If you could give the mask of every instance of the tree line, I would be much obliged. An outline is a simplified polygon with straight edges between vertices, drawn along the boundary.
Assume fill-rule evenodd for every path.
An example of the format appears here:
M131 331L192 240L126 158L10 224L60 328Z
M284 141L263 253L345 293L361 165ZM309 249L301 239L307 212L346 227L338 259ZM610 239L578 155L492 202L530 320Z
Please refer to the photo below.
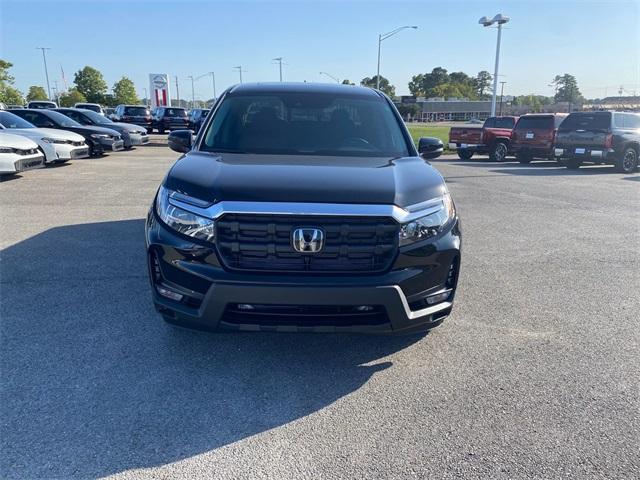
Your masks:
M407 86L413 96L429 98L464 98L470 100L486 100L491 98L493 77L488 71L480 71L476 76L471 76L461 71L449 73L444 67L437 67L428 72L414 75ZM90 66L86 66L74 74L74 86L58 96L58 101L61 106L71 106L79 102L99 103L106 106L114 106L120 104L140 104L133 81L124 76L113 84L112 93L108 93L108 86L101 72ZM555 87L555 95L551 97L531 94L517 96L511 101L512 105L528 105L534 112L546 105L559 102L568 102L575 105L585 101L579 90L576 79L572 74L566 74L554 76L551 84ZM12 66L10 62L0 59L0 102L7 104L22 104L26 101L48 99L47 91L41 86L31 86L25 97L13 86L14 80L9 71ZM396 88L385 77L380 76L379 89L392 98L396 96ZM375 75L361 79L360 85L376 88L379 78ZM341 83L354 85L350 80L346 79ZM418 107L407 106L402 108L410 110ZM407 110L401 114L414 113Z
M112 87L112 93L108 93L108 85L100 71L90 66L86 66L74 74L74 86L67 91L59 94L57 99L60 106L68 107L80 102L98 103L107 106L115 106L119 104L136 104L140 103L132 80L124 76L114 83ZM9 72L12 66L11 62L0 59L0 102L7 104L20 105L30 101L41 100L48 100L48 96L44 87L36 85L30 86L26 96L13 86L15 79Z

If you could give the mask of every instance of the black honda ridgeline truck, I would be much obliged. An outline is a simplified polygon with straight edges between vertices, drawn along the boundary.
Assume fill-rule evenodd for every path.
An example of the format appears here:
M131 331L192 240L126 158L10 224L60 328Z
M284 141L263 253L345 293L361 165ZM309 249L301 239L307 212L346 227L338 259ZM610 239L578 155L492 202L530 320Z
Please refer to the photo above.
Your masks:
M167 322L190 328L311 332L411 332L428 330L440 324L452 309L459 273L461 236L458 216L443 177L425 159L440 156L443 144L437 139L420 139L420 157L397 110L388 98L374 89L342 85L276 83L233 86L222 95L195 140L189 130L175 131L169 137L170 148L185 153L171 168L158 191L146 222L146 246L155 307Z

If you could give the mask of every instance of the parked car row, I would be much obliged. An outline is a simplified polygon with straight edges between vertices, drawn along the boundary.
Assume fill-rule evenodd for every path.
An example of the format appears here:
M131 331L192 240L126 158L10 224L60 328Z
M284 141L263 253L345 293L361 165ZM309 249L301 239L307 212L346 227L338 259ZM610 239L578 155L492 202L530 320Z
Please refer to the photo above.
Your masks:
M9 175L50 164L99 155L109 151L117 151L148 143L149 139L146 129L134 124L114 122L93 109L77 108L57 108L41 107L39 108L20 108L0 110L0 175ZM87 103L82 106L93 106Z
M514 155L522 163L528 163L535 159L557 160L568 168L575 169L586 163L614 165L619 172L628 173L638 170L640 154L640 114L627 112L600 111L598 112L576 112L569 114L527 114L520 117L489 117L480 128L472 126L456 127L451 128L449 138L449 149L456 150L460 159L468 160L475 154L488 154L491 160L501 162L509 155Z
M203 124L210 110L206 109L196 108L189 110L179 107L157 107L152 110L144 105L119 105L114 108L107 108L95 103L82 102L74 104L74 109L90 110L114 122L122 123L123 122L144 127L149 134L155 130L161 133L181 129L192 129L196 134ZM27 104L27 109L44 109L61 111L56 103L51 101L32 101ZM14 105L12 109L23 109ZM77 118L71 117L82 123Z

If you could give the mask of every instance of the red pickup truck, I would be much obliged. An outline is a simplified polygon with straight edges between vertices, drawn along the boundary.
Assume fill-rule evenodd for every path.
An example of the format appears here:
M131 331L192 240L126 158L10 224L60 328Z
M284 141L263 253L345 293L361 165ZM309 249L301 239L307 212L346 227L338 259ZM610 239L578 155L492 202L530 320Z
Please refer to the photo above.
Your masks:
M470 125L462 127L451 127L449 135L449 149L456 150L460 159L467 160L471 158L475 153L482 154L488 154L491 160L501 162L505 159L511 148L511 134L518 117L512 116L504 116L500 117L490 117L483 123L482 127L478 127Z
M520 117L517 122L512 132L512 150L520 163L529 163L535 158L549 159L554 160L554 143L557 130L559 126L568 114L560 113L551 113L547 114L527 114Z

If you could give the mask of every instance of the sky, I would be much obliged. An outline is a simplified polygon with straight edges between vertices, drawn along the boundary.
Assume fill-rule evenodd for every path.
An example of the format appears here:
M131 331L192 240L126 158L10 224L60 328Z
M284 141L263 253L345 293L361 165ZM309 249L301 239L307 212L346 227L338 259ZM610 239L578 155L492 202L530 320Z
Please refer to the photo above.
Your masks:
M74 73L87 64L101 71L110 87L123 75L133 80L141 97L148 86L148 73L167 73L178 78L181 98L191 98L191 82L187 76L202 77L194 81L195 99L210 99L214 90L209 72L215 72L217 93L240 80L236 66L242 66L244 82L278 81L278 67L272 59L282 56L284 81L333 82L320 71L338 78L357 82L376 73L378 36L404 25L418 25L418 30L406 30L382 42L381 74L396 86L396 94L408 94L408 83L413 75L428 72L437 66L474 75L483 69L493 73L497 31L477 24L480 17L502 13L512 19L503 29L499 81L506 81L504 95L534 94L553 95L553 87L548 85L556 74L575 74L580 90L588 99L617 94L622 85L627 95L640 90L640 0L591 1L587 0L417 1L252 1L86 0L64 1L0 0L0 57L11 62L17 88L26 93L30 85L46 86L42 54L36 47L50 47L47 57L51 85L63 89L62 68L68 85L72 84Z

